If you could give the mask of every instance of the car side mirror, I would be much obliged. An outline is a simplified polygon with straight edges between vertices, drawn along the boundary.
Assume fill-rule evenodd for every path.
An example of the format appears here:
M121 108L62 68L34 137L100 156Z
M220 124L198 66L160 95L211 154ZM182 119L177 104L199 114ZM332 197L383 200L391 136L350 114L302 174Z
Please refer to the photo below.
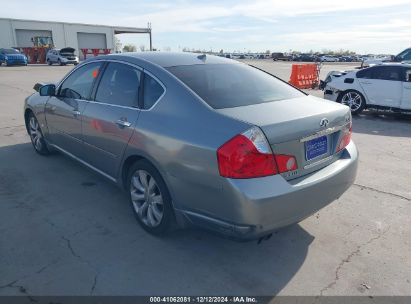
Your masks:
M47 84L49 85L45 85L41 87L40 86L39 92L40 96L55 96L55 94L56 86L53 84Z

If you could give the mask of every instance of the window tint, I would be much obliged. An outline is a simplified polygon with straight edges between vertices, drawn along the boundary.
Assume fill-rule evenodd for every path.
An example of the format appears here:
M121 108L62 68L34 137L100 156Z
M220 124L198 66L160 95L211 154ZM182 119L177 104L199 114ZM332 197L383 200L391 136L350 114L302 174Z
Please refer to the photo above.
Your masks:
M411 49L408 49L402 52L398 55L397 56L401 61L406 60L411 60Z
M70 75L63 83L60 88L59 95L62 97L77 99L89 99L91 91L94 81L97 77L101 67L102 63L91 63L86 65L79 68Z
M386 66L379 66L373 68L372 77L374 79L382 80L401 81L401 69L400 67Z
M364 78L371 79L372 77L372 68L366 68L364 69L363 69L357 72L356 75L357 78Z
M405 72L405 81L407 82L411 82L411 69L407 69Z
M140 82L141 72L137 69L125 64L117 63L109 63L103 75L97 91L95 101L100 102L107 103L116 105L132 107L136 107L138 103L138 97Z
M215 109L237 107L269 102L298 97L305 96L304 94L287 84L268 74L257 69L244 64L208 64L204 65L176 66L167 69L183 82L201 97L206 102Z
M144 109L148 109L152 107L156 101L160 98L164 91L163 87L153 78L149 75L145 73L144 80L144 100L143 107Z

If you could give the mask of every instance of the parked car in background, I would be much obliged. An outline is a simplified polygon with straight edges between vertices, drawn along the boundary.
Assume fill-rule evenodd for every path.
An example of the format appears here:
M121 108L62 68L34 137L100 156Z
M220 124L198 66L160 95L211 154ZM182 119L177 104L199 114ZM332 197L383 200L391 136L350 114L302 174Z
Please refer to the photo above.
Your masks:
M17 50L13 48L1 48L0 51L0 65L4 64L8 66L15 65L26 65L28 64L28 60L26 55L21 53Z
M337 57L328 55L323 55L325 56L322 56L319 58L321 62L337 62L339 61Z
M324 98L342 103L349 106L353 114L357 114L367 108L375 108L394 111L411 113L411 64L386 64L378 65L360 70L334 74L329 76L325 81Z
M300 54L296 56L294 60L296 61L303 62L314 62L319 61L319 59L316 55L308 54Z
M358 162L356 145L351 140L351 114L348 107L308 95L267 73L237 61L203 54L158 52L144 52L125 55L113 55L91 58L75 68L57 84L38 86L39 91L26 99L23 117L35 151L46 156L52 149L60 151L122 186L127 191L132 209L138 221L145 230L154 234L161 234L173 227L173 223L198 225L238 239L251 239L267 237L275 229L300 221L341 196L354 181Z
M283 53L272 53L271 56L274 62L275 61L290 61L292 60L292 56L291 55L287 55Z
M409 48L394 56L392 55L387 55L382 57L376 58L370 58L363 60L362 67L366 67L383 63L394 62L407 63L411 63L411 48Z
M76 65L79 63L79 59L75 54L75 49L70 47L66 47L68 48L58 49L53 49L49 50L46 56L46 61L48 65L51 65L55 63L61 65L72 64Z

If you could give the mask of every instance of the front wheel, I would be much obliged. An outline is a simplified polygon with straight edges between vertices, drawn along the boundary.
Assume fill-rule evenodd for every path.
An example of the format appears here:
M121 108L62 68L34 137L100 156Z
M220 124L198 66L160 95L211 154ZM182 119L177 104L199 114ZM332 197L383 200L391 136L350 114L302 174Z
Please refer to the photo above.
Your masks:
M37 120L33 113L31 113L28 118L28 124L27 126L31 141L34 148L36 152L42 155L46 155L50 154L50 152L47 147L47 145L40 127L40 125Z
M365 109L366 105L365 99L363 95L359 92L354 90L349 90L342 93L341 94L338 100L340 103L349 106L352 114L355 115L360 113Z
M171 198L166 185L160 174L153 165L152 165L147 161L141 160L138 161L130 168L127 181L131 205L134 213L140 225L148 232L155 235L162 235L170 230L174 222L174 214L171 202Z

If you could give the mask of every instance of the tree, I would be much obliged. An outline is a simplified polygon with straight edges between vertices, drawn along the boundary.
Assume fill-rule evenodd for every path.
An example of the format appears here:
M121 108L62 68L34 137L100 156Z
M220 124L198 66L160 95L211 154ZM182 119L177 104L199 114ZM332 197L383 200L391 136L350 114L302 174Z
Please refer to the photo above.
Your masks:
M135 45L131 44L126 44L128 45L124 45L123 50L123 52L136 52L137 49Z
M270 50L266 50L265 53L266 54L270 54L272 52Z

